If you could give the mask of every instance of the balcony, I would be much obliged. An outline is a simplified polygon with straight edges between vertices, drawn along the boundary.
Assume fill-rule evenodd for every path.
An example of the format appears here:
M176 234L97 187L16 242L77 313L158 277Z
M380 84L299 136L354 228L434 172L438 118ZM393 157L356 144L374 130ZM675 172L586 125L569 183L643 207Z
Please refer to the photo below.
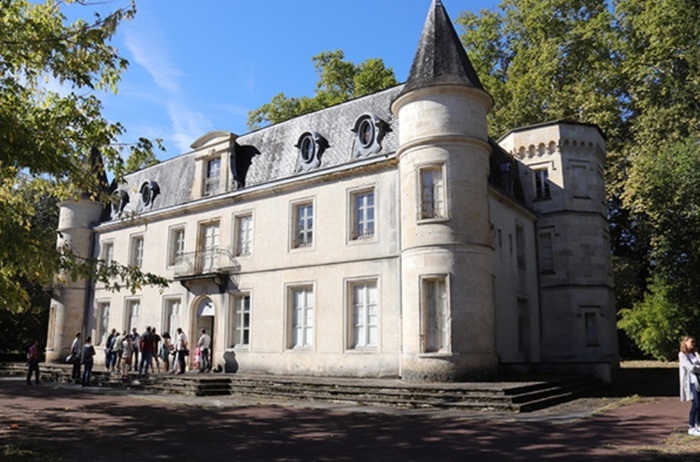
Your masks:
M229 251L219 248L202 251L184 253L177 258L174 269L174 279L189 289L188 283L195 281L211 279L220 289L220 293L224 293L228 287L229 282L237 283L231 278L236 276L240 271L240 265Z

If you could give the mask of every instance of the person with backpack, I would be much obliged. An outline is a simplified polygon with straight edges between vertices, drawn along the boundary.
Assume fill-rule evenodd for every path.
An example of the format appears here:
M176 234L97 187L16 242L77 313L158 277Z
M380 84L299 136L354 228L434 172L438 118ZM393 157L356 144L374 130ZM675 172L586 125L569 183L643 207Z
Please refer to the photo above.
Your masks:
M27 382L26 380L27 385L31 385L31 376L34 371L35 377L35 384L39 385L40 381L39 360L39 353L38 342L36 339L28 349L27 354L28 365Z

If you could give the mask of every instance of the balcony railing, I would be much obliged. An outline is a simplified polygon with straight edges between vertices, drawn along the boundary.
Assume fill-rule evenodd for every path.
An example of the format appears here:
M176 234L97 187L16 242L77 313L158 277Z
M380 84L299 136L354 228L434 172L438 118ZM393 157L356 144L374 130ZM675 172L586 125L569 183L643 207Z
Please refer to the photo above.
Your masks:
M240 270L240 266L233 255L228 251L224 249L210 249L208 250L185 253L177 257L175 262L174 273L175 279L188 278L192 277L219 274L226 274L230 275L237 274Z

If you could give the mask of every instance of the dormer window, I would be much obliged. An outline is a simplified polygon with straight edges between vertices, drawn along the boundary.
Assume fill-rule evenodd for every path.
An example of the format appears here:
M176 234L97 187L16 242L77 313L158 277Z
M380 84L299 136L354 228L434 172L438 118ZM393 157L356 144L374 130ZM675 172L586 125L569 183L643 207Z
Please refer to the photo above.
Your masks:
M129 202L129 196L127 192L122 190L117 190L112 194L111 211L111 219L119 219L124 211L126 207Z
M159 187L157 183L153 181L147 181L142 184L140 191L141 195L141 199L142 205L144 209L148 209L152 208L155 198L159 195L160 191Z
M355 158L365 157L377 153L382 150L381 142L387 131L387 125L383 120L372 114L364 114L357 119L352 130L355 134L355 138L352 157Z
M192 188L192 197L196 199L218 195L235 189L238 184L235 178L235 143L236 135L228 132L214 131L206 134L195 141L191 146L195 151L194 159L195 163L195 169Z
M321 163L321 157L327 145L326 140L319 134L315 132L307 132L302 134L295 146L299 149L299 153L295 172L305 172L319 167Z
M221 158L217 157L207 161L206 175L205 182L204 196L210 196L218 194L220 189L221 167Z

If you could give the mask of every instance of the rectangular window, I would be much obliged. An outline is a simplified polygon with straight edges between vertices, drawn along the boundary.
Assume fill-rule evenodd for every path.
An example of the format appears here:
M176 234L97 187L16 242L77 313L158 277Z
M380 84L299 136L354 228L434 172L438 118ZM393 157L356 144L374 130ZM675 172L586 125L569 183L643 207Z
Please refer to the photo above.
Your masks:
M144 248L144 240L143 236L134 236L131 241L130 265L139 268L141 268L143 264Z
M181 300L178 298L173 298L171 299L166 299L164 318L163 327L162 325L161 333L168 332L172 336L174 336L176 328L177 328L180 322L180 316Z
M598 323L597 319L598 315L597 311L584 311L584 316L585 338L586 346L599 346L598 329Z
M170 229L169 248L169 254L168 265L173 266L180 263L185 252L185 227L180 227Z
M113 256L114 248L113 242L104 242L103 245L101 257L105 266L109 266L113 260Z
M252 252L253 218L249 213L248 215L238 216L236 218L236 237L235 242L236 248L235 252L237 256L246 255L250 255Z
M294 209L295 236L293 246L295 248L311 246L313 242L313 204L309 203L296 205Z
M525 234L524 229L521 225L516 225L516 251L517 267L520 269L526 269L525 243Z
M421 219L440 218L445 218L443 172L442 167L425 168L420 171L421 190L420 203L420 215Z
M534 170L534 179L536 198L540 199L544 198L548 198L551 196L550 187L548 176L548 168L543 168Z
M374 236L375 228L375 217L374 190L353 193L353 219L352 240L368 238Z
M552 233L547 232L545 233L540 233L539 237L540 255L540 272L554 272L553 261L553 254Z
M201 225L200 230L200 241L201 245L200 250L200 266L202 271L206 273L215 270L219 268L219 222L212 222Z
M290 344L291 348L308 348L313 346L314 326L314 295L312 287L304 287L302 288L296 288L292 289L290 294L291 302L291 340Z
M105 340L109 332L110 304L109 302L99 302L96 306L96 326L95 331L93 336L95 344L99 345L104 344L103 340Z
M207 161L206 174L204 189L204 196L209 196L214 195L219 193L220 186L221 166L221 158L215 158Z
M378 344L378 319L377 296L377 286L376 282L353 283L351 287L352 307L352 313L351 317L352 325L352 337L351 348L375 348Z
M448 309L446 283L444 278L423 279L423 295L424 327L423 331L424 339L424 352L437 352L446 351L448 347L448 335L449 331L448 326Z
M140 313L141 311L140 300L127 300L127 308L126 312L128 329L129 333L135 326L138 330L142 328L140 321Z
M250 343L250 332L251 310L251 300L249 295L242 295L234 298L235 315L233 324L234 328L233 343L238 346L248 346Z

